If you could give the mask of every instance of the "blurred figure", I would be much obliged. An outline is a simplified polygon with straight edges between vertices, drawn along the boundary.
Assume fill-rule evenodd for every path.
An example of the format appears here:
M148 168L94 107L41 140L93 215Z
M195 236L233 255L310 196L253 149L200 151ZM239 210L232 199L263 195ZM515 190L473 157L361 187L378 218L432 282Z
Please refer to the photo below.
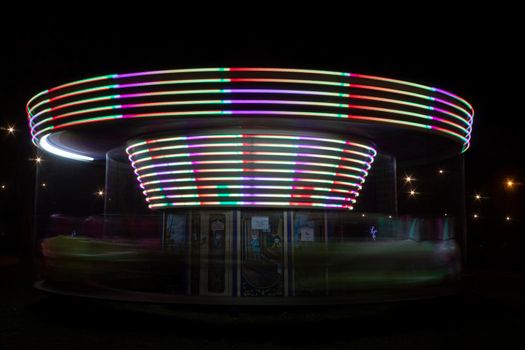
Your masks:
M254 256L254 260L259 260L260 256L261 248L260 242L257 233L252 233L251 245L253 254Z
M372 225L370 229L370 234L372 238L375 242L376 239L376 236L378 231L375 227L375 226Z

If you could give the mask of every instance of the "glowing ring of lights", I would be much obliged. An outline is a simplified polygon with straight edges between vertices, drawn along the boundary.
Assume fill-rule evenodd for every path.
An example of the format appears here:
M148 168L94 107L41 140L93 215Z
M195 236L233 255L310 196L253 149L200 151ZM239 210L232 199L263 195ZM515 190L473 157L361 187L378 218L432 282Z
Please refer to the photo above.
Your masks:
M38 93L27 103L27 113L33 142L47 151L61 156L84 161L100 159L106 151L143 134L147 130L166 131L173 130L176 122L188 129L195 128L193 124L201 123L196 129L206 129L205 124L238 122L240 126L253 123L263 126L269 123L281 123L283 128L294 129L301 123L301 128L312 131L333 131L339 127L338 134L351 134L373 139L381 147L388 148L377 128L387 129L386 133L401 131L416 134L412 131L423 131L463 151L469 147L474 111L472 106L462 98L441 89L389 78L350 73L314 70L270 68L199 68L105 75L69 83ZM81 135L84 143L74 143L70 134ZM105 132L112 137L93 137ZM333 130L320 130L329 127ZM107 144L102 145L102 138Z
M324 137L284 134L273 131L264 133L225 134L221 133L149 139L131 143L126 150L138 180L151 209L162 209L189 206L243 206L325 208L352 209L376 154L375 149L368 143Z

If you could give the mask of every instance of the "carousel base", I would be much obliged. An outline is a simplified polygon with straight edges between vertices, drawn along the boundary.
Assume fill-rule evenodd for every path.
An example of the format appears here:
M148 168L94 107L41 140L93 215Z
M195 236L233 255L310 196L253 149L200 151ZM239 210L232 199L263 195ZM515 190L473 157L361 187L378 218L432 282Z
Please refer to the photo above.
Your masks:
M88 286L70 285L41 280L35 283L34 287L39 290L50 293L66 296L81 297L101 300L160 304L238 306L301 306L344 305L409 301L451 296L463 292L462 284L458 281L440 285L414 287L409 289L389 290L382 290L350 293L343 296L292 297L235 297L213 296L190 296L131 291L112 288L99 285Z

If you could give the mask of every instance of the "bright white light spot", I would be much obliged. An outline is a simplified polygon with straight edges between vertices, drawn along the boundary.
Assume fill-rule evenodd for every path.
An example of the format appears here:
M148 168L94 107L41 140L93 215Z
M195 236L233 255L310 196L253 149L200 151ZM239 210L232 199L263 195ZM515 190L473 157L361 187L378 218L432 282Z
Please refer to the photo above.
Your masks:
M43 149L53 154L67 158L76 160L87 161L92 161L95 159L91 157L78 154L68 151L59 148L53 145L48 141L48 137L51 135L49 134L47 135L46 135L40 140L40 144Z

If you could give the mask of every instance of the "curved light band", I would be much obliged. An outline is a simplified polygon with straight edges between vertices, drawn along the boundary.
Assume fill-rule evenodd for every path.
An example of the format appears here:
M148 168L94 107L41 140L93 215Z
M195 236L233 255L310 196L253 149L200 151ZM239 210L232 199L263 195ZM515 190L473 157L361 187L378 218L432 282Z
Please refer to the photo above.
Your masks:
M42 141L45 136L59 130L64 131L81 128L85 125L92 124L96 127L118 125L125 119L147 119L170 118L218 117L225 115L246 118L252 116L266 116L270 118L339 118L367 124L388 125L397 128L416 128L437 135L445 136L461 144L463 152L469 147L474 111L469 103L456 95L441 89L395 79L352 73L317 70L278 68L199 68L102 75L61 85L41 92L30 99L27 105L27 111L33 142L45 149Z
M205 89L203 90L178 90L172 91L150 92L135 94L109 95L76 101L55 106L51 108L42 109L38 113L31 115L30 124L33 128L41 124L42 120L35 124L32 122L37 118L46 113L63 109L69 107L114 99L125 99L143 97L174 95L213 94L240 94L244 93L271 94L294 94L343 97L351 99L376 101L409 106L421 109L431 110L435 110L453 117L459 121L471 127L469 120L473 117L463 109L459 109L467 116L467 119L449 111L436 107L429 106L424 104L395 99L383 98L373 96L352 94L323 92L319 91L297 90L267 89ZM98 110L119 109L123 108L140 107L183 104L192 104L187 101L180 102L169 102L134 104L123 104L107 106L99 109L95 108L82 109L78 111L55 117L45 118L44 120L53 120L60 119L59 117L82 114ZM253 100L238 100L234 102L231 100L210 100L216 103L248 103L244 101L249 101L253 102ZM350 105L342 103L337 104L327 104L333 107L349 107ZM269 103L277 101L283 105L283 101L277 100L259 100L260 103ZM326 103L320 102L311 102L310 105L327 105ZM299 104L302 102L289 101L285 101L289 104ZM196 104L200 101L192 101ZM36 104L33 109L37 107Z
M59 148L53 145L48 141L48 136L49 138L50 134L46 134L41 140L40 142L43 149L55 155L71 159L83 161L92 161L95 159L91 157L78 154L68 151Z
M194 101L157 102L137 104L119 105L111 105L103 107L84 109L47 118L41 120L37 123L31 125L33 130L40 125L73 116L102 111L131 108L182 105L199 105L206 104L210 105L217 104L261 104L315 106L326 106L330 107L385 112L429 120L435 120L453 127L466 134L470 132L471 127L468 121L460 117L456 114L444 111L448 115L459 121L465 125L460 125L455 122L425 114L405 111L396 109L375 107L362 105L329 103L302 101L276 100L192 100Z
M394 124L430 130L437 130L444 134L452 136L464 142L465 146L469 144L470 132L464 136L448 129L431 125L388 118L380 118L356 115L328 113L322 113L299 111L295 112L287 111L271 111L249 110L227 110L223 111L217 110L208 110L204 111L193 111L175 112L167 113L163 112L120 115L113 115L91 118L82 119L45 128L33 134L33 141L37 141L37 136L49 130L58 130L73 126L91 123L107 121L117 119L146 118L175 117L201 116L220 115L238 115L251 116L262 115L275 116L279 115L284 116L323 117L336 118L340 118L352 120L357 120L372 121L384 124ZM438 119L431 118L433 121Z
M173 207L188 206L194 207L211 206L245 206L268 207L274 206L281 207L316 207L327 208L348 209L352 210L354 206L342 204L331 204L312 202L292 202L262 201L196 201L192 202L175 202L151 204L150 209Z
M364 174L364 176L368 176L368 172L364 169L360 169L355 167L351 167L339 164L328 163L312 162L281 161L267 160L237 160L227 159L225 160L195 161L178 162L154 164L146 166L135 168L135 174L139 176L139 172L148 169L156 168L161 167L173 167L196 164L248 164L281 165L303 165L319 167L338 168L342 169L351 170ZM146 173L143 177L147 176Z
M167 137L151 139L132 143L125 149L150 209L184 206L236 206L240 205L253 206L318 207L352 209L376 154L376 150L369 144L358 141L306 135L292 135L273 132L232 134L213 134ZM281 148L307 149L308 153L274 151ZM164 162L166 158L174 158L189 157L189 161ZM185 153L175 153L181 149L199 149L203 152ZM328 157L330 163L310 159ZM221 200L225 198L243 198L239 201ZM205 199L202 201L188 201L188 199ZM249 198L258 199L255 201L244 201ZM196 177L189 176L196 173Z

